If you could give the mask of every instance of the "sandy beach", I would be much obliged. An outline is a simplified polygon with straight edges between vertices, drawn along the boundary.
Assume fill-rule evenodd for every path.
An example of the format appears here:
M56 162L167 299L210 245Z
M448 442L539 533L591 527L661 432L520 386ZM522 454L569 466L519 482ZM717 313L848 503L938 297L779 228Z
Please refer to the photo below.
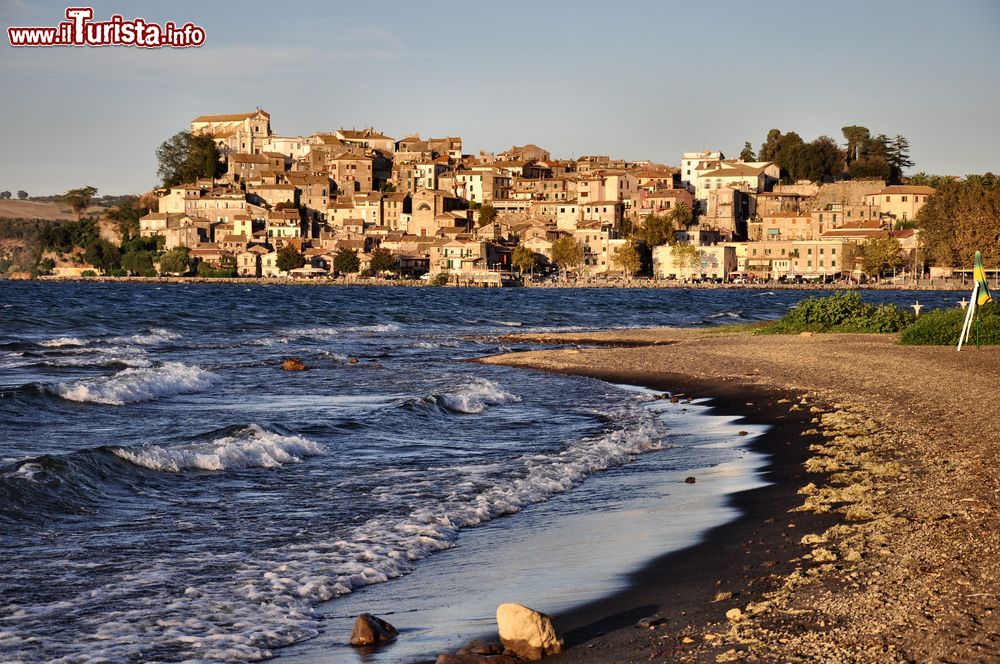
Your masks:
M516 352L481 360L487 363L588 376L667 391L679 399L708 396L717 409L773 426L755 445L772 460L765 476L774 484L734 496L743 516L736 522L712 531L701 544L654 561L634 575L631 589L556 618L569 649L553 661L592 662L699 661L927 661L976 662L1000 659L1000 516L1000 481L997 470L1000 424L994 411L1000 386L1000 348L905 347L888 335L752 336L746 331L644 329L548 335L512 335L508 339L520 348L530 343L563 344L562 348ZM637 621L652 616L662 620L654 627L636 627Z

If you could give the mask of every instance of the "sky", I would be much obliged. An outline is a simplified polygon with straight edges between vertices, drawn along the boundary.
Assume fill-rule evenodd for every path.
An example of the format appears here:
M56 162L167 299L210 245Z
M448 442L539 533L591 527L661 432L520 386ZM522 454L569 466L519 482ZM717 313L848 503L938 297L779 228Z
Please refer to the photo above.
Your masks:
M535 142L560 159L592 154L678 165L682 152L712 148L735 158L746 140L757 150L771 128L798 132L806 141L826 134L843 143L841 127L856 124L909 139L915 172L960 175L1000 170L1000 81L1000 3L994 0L789 2L550 1L264 2L243 1L93 2L96 21L115 14L157 22L194 23L206 29L205 45L188 49L113 47L11 48L5 29L11 26L53 26L63 19L65 3L0 0L0 189L43 196L90 184L102 194L140 193L157 185L155 147L200 115L268 110L275 133L293 135L371 126L391 136L461 136L466 154Z

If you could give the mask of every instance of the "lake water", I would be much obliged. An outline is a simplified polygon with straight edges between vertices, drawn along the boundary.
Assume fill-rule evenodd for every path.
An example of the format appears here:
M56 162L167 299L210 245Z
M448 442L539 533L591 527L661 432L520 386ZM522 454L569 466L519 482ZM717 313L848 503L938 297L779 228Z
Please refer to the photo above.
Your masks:
M553 612L620 588L626 572L655 555L696 541L700 532L729 518L724 493L755 485L758 463L730 419L706 415L699 403L670 405L643 391L586 379L480 365L466 360L513 349L499 338L511 332L658 326L704 326L777 317L811 291L461 289L0 282L0 661L113 661L258 660L277 655L300 661L409 661L486 631L498 601L521 601ZM353 617L362 611L391 615L404 637L383 653L360 655L343 645ZM917 293L881 291L863 294L872 301L911 305ZM926 306L953 306L963 293L920 292ZM286 357L299 357L310 369L283 373L278 364ZM684 486L683 476L695 469L716 481Z

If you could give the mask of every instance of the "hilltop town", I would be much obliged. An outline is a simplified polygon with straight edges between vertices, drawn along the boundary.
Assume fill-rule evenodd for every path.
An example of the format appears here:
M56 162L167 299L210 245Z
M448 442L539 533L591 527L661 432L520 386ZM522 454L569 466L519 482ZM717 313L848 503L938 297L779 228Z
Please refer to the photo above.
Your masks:
M233 268L238 276L314 278L333 274L374 272L409 277L427 276L440 283L500 285L516 273L541 275L555 269L581 277L635 274L645 261L656 278L691 280L835 280L861 276L859 246L877 246L890 254L879 267L903 269L914 266L918 231L908 225L935 190L928 186L888 185L881 179L780 183L781 170L775 162L728 159L719 150L683 153L679 167L590 155L571 160L557 159L537 144L518 145L498 154L465 155L460 137L422 138L417 134L396 139L372 129L344 129L305 136L284 136L273 133L270 114L261 109L249 113L199 116L190 122L191 136L211 136L225 164L224 174L158 190L156 210L139 219L142 238L162 237L163 250L185 249L190 263ZM291 263L279 259L283 252L301 258Z

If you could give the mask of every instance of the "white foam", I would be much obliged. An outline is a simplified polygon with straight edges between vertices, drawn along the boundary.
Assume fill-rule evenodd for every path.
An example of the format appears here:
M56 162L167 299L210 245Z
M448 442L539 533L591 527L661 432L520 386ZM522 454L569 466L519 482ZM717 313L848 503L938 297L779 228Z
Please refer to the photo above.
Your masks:
M116 341L141 345L156 345L180 338L180 334L161 328L152 328L147 332L116 338Z
M328 340L343 334L360 333L384 333L398 331L401 326L392 323L374 325L337 327L333 326L319 326L286 330L273 337L264 337L251 342L254 345L262 345L269 346L275 343L282 343L287 344L293 341L302 340L316 340L321 341Z
M59 383L53 388L54 392L63 398L72 401L116 405L146 401L174 395L198 392L207 388L219 380L218 376L195 366L191 366L176 362L169 362L155 368L128 368L111 376L84 380L69 384Z
M34 482L36 475L44 471L41 465L33 462L23 464L14 470L6 472L1 477L5 479L16 478Z
M312 537L255 551L192 550L179 559L172 550L137 561L132 572L111 576L105 585L67 594L48 604L7 605L6 618L17 622L15 630L0 629L0 652L18 655L14 659L77 662L149 660L166 651L172 660L222 661L260 661L274 656L274 649L315 637L322 626L314 605L370 584L383 582L411 571L417 560L453 546L459 529L518 511L572 487L594 472L629 462L639 454L660 448L665 432L657 415L635 404L611 415L623 428L567 444L560 450L497 462L494 467L465 463L438 469L412 469L415 479L435 487L449 487L432 498L415 496L409 513L385 515L320 540ZM242 453L256 441L295 440L300 447L304 439L280 436L252 426L242 432L208 443ZM85 642L67 641L52 626L65 622L67 611L98 604L120 607L113 612L99 611L74 613L74 631L94 635ZM382 488L385 495L395 495L404 488L395 477ZM210 569L225 569L225 574L205 575ZM388 468L387 473L400 473L400 468ZM375 490L372 500L385 497Z
M57 348L60 347L73 346L75 347L88 345L89 341L74 337L60 337L54 339L46 340L39 342L39 345L47 347L53 347Z
M497 320L496 323L502 326L511 327L520 327L524 324L519 321L507 321Z
M115 455L137 465L157 471L176 472L191 469L215 471L256 467L273 468L292 463L301 463L304 457L322 455L328 451L324 446L301 436L286 436L265 430L257 425L253 424L230 436L226 436L210 442L172 447L148 446L137 448L120 448L112 450Z
M442 394L437 401L450 410L461 413L470 414L476 414L484 412L489 406L507 403L520 402L521 398L502 389L497 383L484 379L477 379L452 393Z

